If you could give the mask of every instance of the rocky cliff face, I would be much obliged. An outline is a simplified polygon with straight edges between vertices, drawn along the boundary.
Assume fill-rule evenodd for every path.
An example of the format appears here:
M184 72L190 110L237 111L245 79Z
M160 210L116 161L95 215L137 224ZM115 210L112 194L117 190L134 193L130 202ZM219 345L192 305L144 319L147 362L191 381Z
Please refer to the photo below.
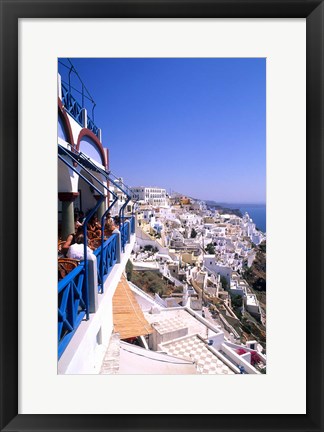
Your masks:
M259 291L266 291L266 242L264 242L258 246L257 249L256 255L251 267L246 270L244 274L244 278L253 289Z

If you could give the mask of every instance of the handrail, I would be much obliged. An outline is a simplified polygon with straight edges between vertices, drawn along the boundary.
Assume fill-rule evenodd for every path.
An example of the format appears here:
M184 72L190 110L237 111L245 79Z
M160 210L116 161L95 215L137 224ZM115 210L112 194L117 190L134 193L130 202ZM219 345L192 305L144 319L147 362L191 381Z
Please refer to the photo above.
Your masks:
M64 107L79 125L82 126L82 112L83 108L71 93L66 85L62 82L61 84L62 88L62 102Z
M130 220L131 224L131 232L133 235L136 231L135 218L134 214L133 213Z
M81 152L77 152L75 149L73 153L72 152L59 145L59 147L65 151L72 159L80 165L81 161L85 164L81 165L83 166L87 165L87 167L104 176L106 180L110 182L127 196L126 200L119 212L121 226L123 225L125 217L124 216L124 210L131 198L124 189L113 180L111 179L109 174L104 170L94 163L88 156ZM113 202L105 212L102 217L101 224L103 228L104 222L107 214L117 201L119 197L106 187L94 176L88 171L87 172L98 182L106 188L115 198ZM122 249L124 253L125 240L123 231L121 231L122 239ZM102 245L103 243L103 237L104 237L102 232Z
M114 177L118 182L118 183L122 183L121 184L127 191L127 192L125 191L124 193L131 197L132 193L132 192L128 185L126 185L122 180L121 182L121 178L117 176L110 170L109 173L109 175Z
M98 291L103 293L103 289L104 283L111 271L113 267L117 261L117 234L113 234L112 236L108 238L105 242L100 245L102 246L98 248L94 251L94 255L97 257L98 279Z
M108 213L118 200L118 196L112 191L93 174L87 168L93 169L97 172L101 173L100 168L96 166L93 162L82 153L76 151L73 153L69 150L58 144L60 149L67 155L75 162L80 166L82 166L85 171L95 180L107 191L114 197L113 201L103 214L101 218L101 247L103 248L104 238L104 227L106 216ZM103 268L100 268L100 272L101 280L103 277ZM86 168L84 164L80 163L86 161L87 166ZM102 284L101 293L103 293L104 288Z
M111 183L123 193L131 198L131 196L116 182L112 179L110 175L111 173L110 171L108 172L101 168L92 161L90 157L81 152L75 152L78 156L84 160L90 165L91 165L93 169L97 172L101 174Z
M87 304L86 294L87 288L85 285L85 262L83 261L58 283L58 352L58 357L60 358L82 320L86 314Z
M102 226L101 235L101 251L102 255L104 251L104 226L107 214L108 214L118 200L118 197L116 196L110 205L109 205L107 209L103 214L101 220L101 228ZM104 265L102 260L100 268L100 274L101 280L103 280L104 274ZM103 293L104 291L104 284L102 283L100 292ZM112 194L114 193L110 191Z
M63 289L64 289L66 284L70 283L74 278L74 277L82 271L84 264L84 263L82 260L79 264L64 277L58 283L58 293L61 293Z
M129 198L128 203L131 198L130 192L128 192L125 190L116 182L110 177L110 172L108 172L100 167L91 160L91 158L86 155L82 152L79 152L75 150L73 152L73 158L77 161L81 160L85 162L88 166L88 168L93 169L95 172L99 173L105 177L107 181L111 183L125 195ZM115 197L117 195L113 193L113 192L109 190ZM127 188L129 190L128 185Z
M62 60L58 60L58 63L69 70L68 75L69 81L67 84L69 85L69 89L73 88L75 90L81 94L82 96L82 101L84 107L84 98L86 98L91 102L93 106L92 110L93 114L93 122L94 120L94 109L96 105L96 104L89 91L85 85L77 70L70 59L68 57L67 60L69 62L69 66L65 64ZM82 92L74 88L71 84L71 74L72 72L76 75L80 82L82 87ZM86 91L87 95L84 94L84 90Z
M82 116L82 112L85 108L78 102L69 89L65 84L65 82L61 82L62 90L62 102L64 106L69 113L80 126L83 126ZM90 130L99 138L99 127L95 123L93 119L87 113L87 123L86 127Z
M94 214L105 199L105 195L88 180L87 178L77 171L75 167L67 161L66 161L62 155L58 153L58 158L77 174L88 184L92 186L98 193L101 197L97 202L95 207L90 210L83 223L84 243L84 260L86 264L85 266L86 300L86 315L87 321L89 318L89 295L88 280L87 245L87 225L89 221ZM71 157L63 147L59 145L59 149L66 151L66 154ZM91 175L86 168L82 166L78 161L79 166L81 165L83 169ZM95 180L99 182L98 179Z
M120 225L121 239L121 243L123 253L125 249L125 244L126 244L129 233L130 224L126 223L126 221L125 221Z
M121 226L123 226L125 222L125 218L124 213L125 208L130 200L130 197L128 197L123 205L120 209L119 213L120 221ZM124 232L127 230L123 229L125 230L121 231L122 235L122 249L124 253L125 237L126 233Z
M111 179L110 172L109 173L98 166L91 160L88 156L81 152L79 152L78 155L81 159L87 162L96 172L100 173L104 176L105 176L107 180L120 190L125 196L126 194L126 200L125 202L120 209L119 212L120 221L121 225L124 223L125 216L124 215L124 211L127 205L131 199L131 195L121 187L118 183ZM125 239L123 238L124 234L122 232L122 249L124 253L124 249ZM124 186L123 182L119 182L122 183ZM127 189L129 189L128 186ZM109 207L112 208L112 206Z

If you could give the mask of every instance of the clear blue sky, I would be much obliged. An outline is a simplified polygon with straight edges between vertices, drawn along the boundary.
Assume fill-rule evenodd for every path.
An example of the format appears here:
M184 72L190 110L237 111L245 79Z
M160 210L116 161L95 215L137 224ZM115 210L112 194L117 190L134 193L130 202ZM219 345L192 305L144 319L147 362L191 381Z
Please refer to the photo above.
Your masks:
M96 103L95 122L102 130L103 145L110 150L110 168L130 186L144 185L164 187L194 197L222 202L251 203L265 203L266 195L266 59L155 59L151 58L135 59L88 59L71 59Z

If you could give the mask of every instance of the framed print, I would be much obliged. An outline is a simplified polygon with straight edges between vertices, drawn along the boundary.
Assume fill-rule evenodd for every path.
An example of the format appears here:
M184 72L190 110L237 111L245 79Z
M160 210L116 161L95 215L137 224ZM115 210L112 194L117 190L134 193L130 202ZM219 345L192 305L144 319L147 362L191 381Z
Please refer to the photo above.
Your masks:
M1 1L1 384L1 430L199 430L323 430L321 403L323 391L322 247L323 15L323 1L278 2L270 1L225 3L214 0L207 2L72 2L44 1L40 3ZM267 230L242 214L231 215L233 209L224 205L219 212L210 202L202 221L193 223L194 206L202 206L193 187L204 189L202 179L208 179L208 188L229 190L237 175L242 189L230 199L248 202L253 190L262 190L267 201ZM189 273L196 255L182 251L176 260L178 244L194 243L196 235L201 239L202 256L207 281L199 291L199 276L190 271L197 287L191 305L202 303L190 317L203 326L208 335L195 334L195 347L202 346L199 359L191 346L189 354L182 353L190 324L179 328L179 320L189 322L178 307L180 290L182 308L186 290L180 280L184 271ZM267 309L259 307L266 297L242 287L244 280L211 269L222 254L239 273L245 257L266 239L267 243ZM130 275L138 257L148 264L153 254L175 286L165 294L159 280L154 282L158 296L143 292ZM114 368L104 342L114 327L121 340L117 344L124 349L124 373L99 373L104 358L106 370ZM78 223L83 233L75 237L75 245L82 245L83 257L64 256L67 240ZM75 260L71 273L57 276L57 235L61 239L59 263ZM157 176L161 168L167 173L165 185L149 184L146 175ZM261 123L262 156L258 156L259 147L251 145L257 125ZM172 319L163 321L158 305L177 311ZM112 235L101 228L111 216L117 215ZM101 225L85 245L95 213ZM265 331L265 309L267 335L253 342L254 326ZM92 362L83 362L79 347L92 334L84 348ZM214 313L221 327L207 326L207 318ZM194 106L197 136L192 135L193 117L185 117ZM226 117L238 99L241 103L239 114ZM104 284L114 278L120 280L113 293ZM210 308L214 288L224 296ZM70 76L80 77L81 87L78 100L76 87ZM183 183L176 183L175 166L182 173ZM95 290L89 289L90 272L93 268ZM146 245L158 245L162 236L164 243L158 252ZM121 312L107 319L112 306ZM262 164L263 170L258 178L251 176ZM245 313L244 328L235 325ZM117 129L124 131L119 141L114 134ZM218 193L216 204L228 198ZM126 180L134 167L129 189ZM88 254L98 264L88 265ZM141 179L146 182L147 189L140 190ZM106 329L101 323L101 319L110 321ZM135 354L141 361L130 361ZM148 347L154 357L147 358ZM178 196L171 191L179 186ZM163 263L165 257L175 261Z

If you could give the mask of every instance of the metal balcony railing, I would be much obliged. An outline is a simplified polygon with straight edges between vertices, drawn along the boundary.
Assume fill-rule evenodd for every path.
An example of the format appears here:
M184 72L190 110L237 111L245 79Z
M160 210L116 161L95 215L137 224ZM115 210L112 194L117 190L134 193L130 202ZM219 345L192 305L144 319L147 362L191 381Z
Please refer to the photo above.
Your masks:
M60 357L70 341L74 333L85 316L87 307L87 302L85 278L85 268L84 263L81 263L58 283L58 356Z
M114 234L104 242L103 249L100 245L94 252L94 254L97 258L98 287L98 292L103 292L103 285L111 271L117 261L117 240L118 238L116 234Z
M74 120L78 122L81 127L82 125L82 110L83 108L77 101L69 90L68 86L66 86L62 81L61 85L62 89L62 103L65 109L74 119Z
M73 118L79 125L83 127L83 114L82 112L84 108L76 99L72 94L72 92L69 88L68 85L62 82L61 84L62 90L62 103L66 110ZM87 129L91 130L99 139L99 128L95 124L92 118L87 114Z
M129 231L130 224L125 222L121 225L120 229L121 235L121 244L122 250L124 253L125 246L128 241L129 235L130 234Z
M89 112L88 108L90 108L92 115L87 114L87 128L90 130L99 138L99 129L94 122L95 119L94 112L96 105L94 100L74 65L70 59L67 58L58 60L59 72L61 76L62 102L68 112L80 125L84 127L82 110L87 108L87 113ZM75 93L79 95L81 101L79 102L75 96Z
M135 228L135 217L134 214L131 218L130 223L131 221L131 233L134 234L136 229Z
M87 129L91 130L99 139L99 129L95 124L93 120L88 116L90 115L87 115Z
M81 322L86 316L86 311L89 307L88 300L86 293L87 288L85 281L85 262L81 260L81 263L58 283L58 357L60 358ZM118 235L114 234L104 242L103 249L101 246L94 251L97 261L98 291L102 293L104 284L117 261L118 255ZM129 223L124 223L121 227L121 238L124 239L124 247L128 242L129 234Z

